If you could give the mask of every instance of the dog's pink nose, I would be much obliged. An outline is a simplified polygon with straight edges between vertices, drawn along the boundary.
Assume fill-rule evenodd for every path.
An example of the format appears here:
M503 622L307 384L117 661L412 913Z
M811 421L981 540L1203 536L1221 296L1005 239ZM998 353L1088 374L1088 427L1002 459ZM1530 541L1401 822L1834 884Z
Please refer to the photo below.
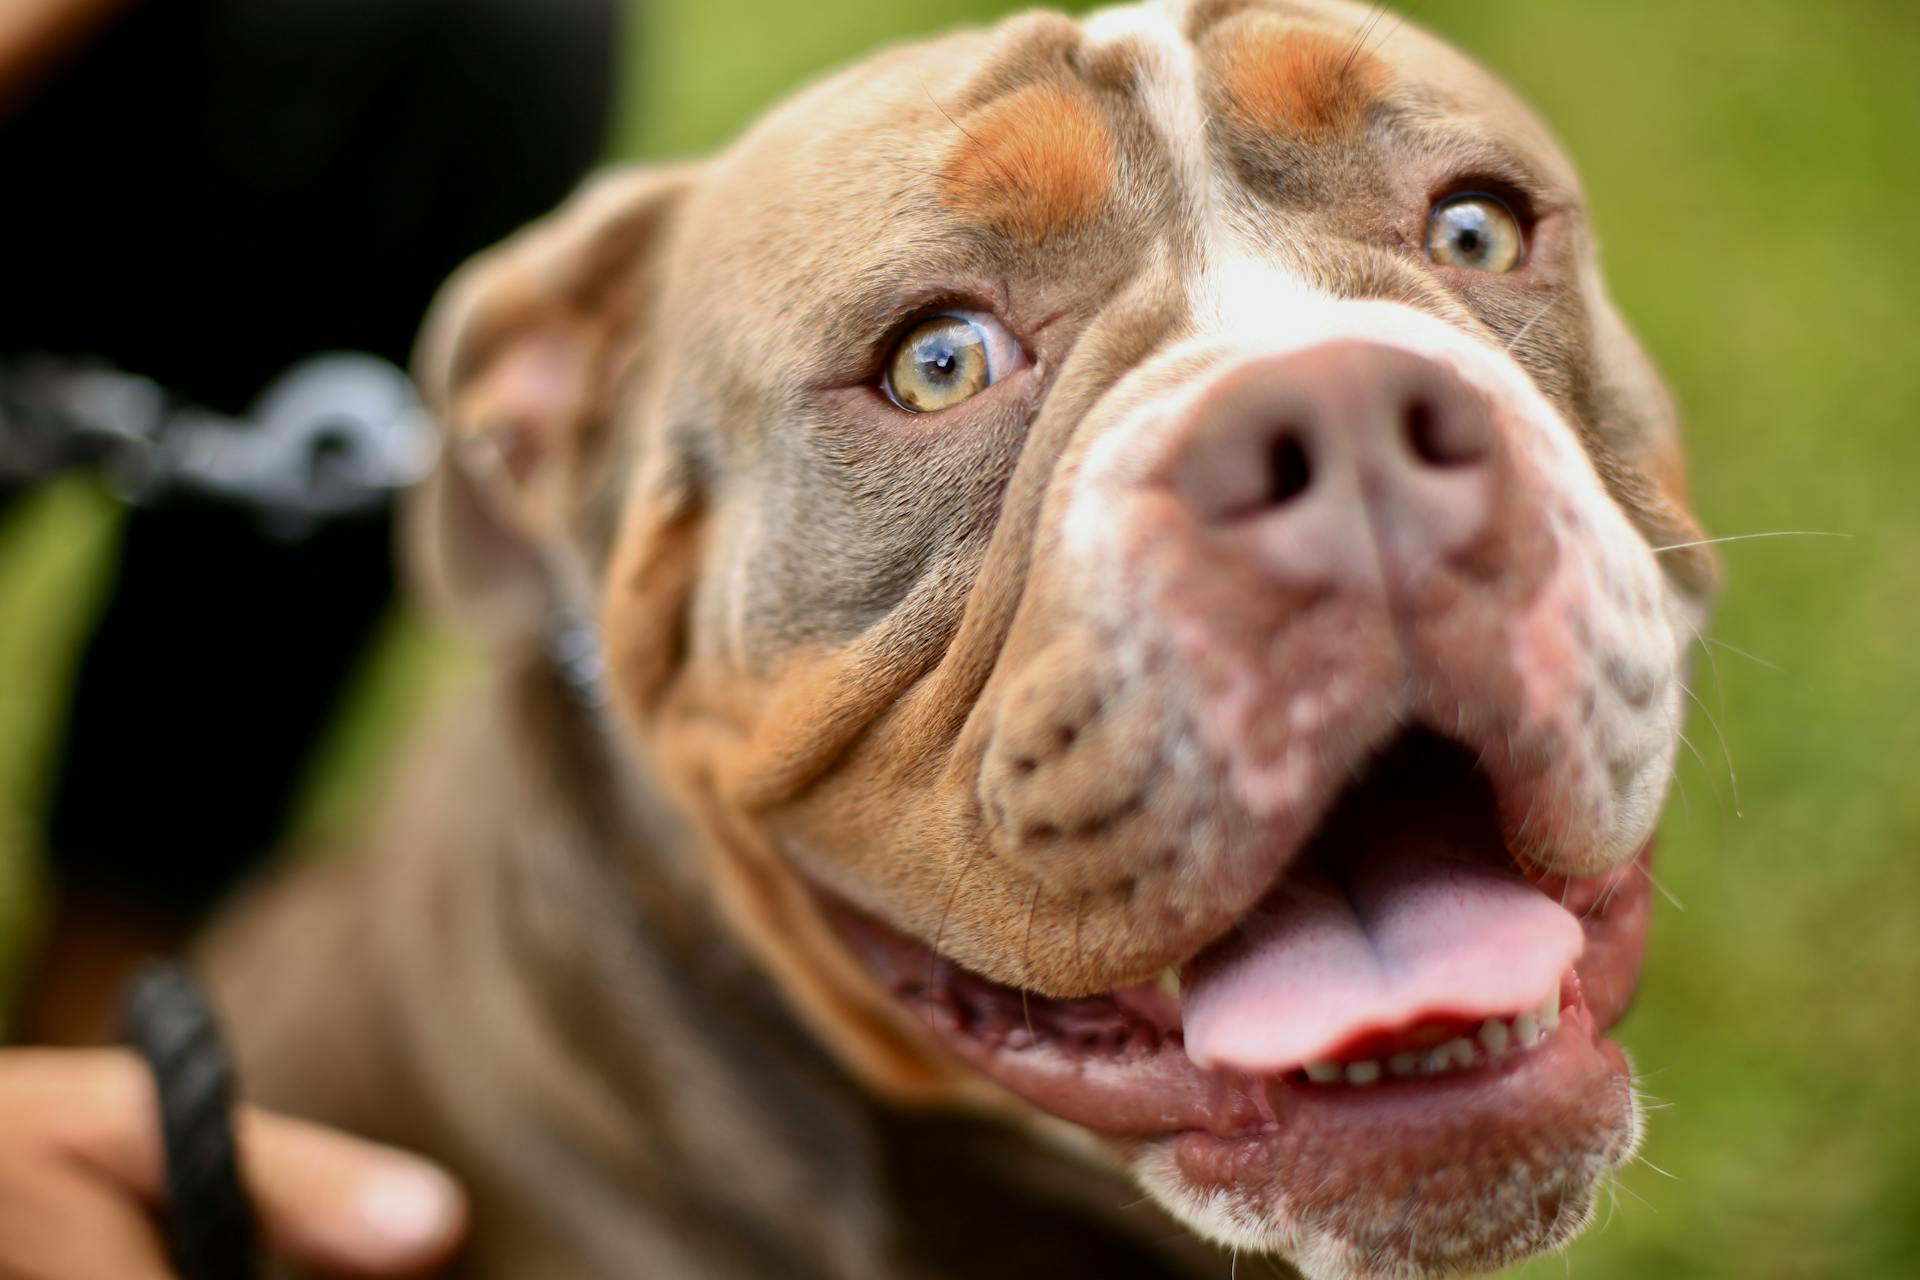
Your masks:
M1448 367L1402 350L1360 341L1339 341L1234 369L1194 401L1170 475L1175 492L1200 525L1239 544L1271 572L1296 585L1378 578L1383 567L1401 573L1419 570L1474 538L1488 521L1497 440L1491 418L1479 395Z

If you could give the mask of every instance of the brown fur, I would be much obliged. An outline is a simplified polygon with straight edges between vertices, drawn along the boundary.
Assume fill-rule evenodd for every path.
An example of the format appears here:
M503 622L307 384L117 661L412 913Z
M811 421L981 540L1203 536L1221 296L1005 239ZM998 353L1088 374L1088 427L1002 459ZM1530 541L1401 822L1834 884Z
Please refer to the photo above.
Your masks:
M1225 44L1220 73L1237 119L1246 127L1277 136L1305 141L1324 141L1337 135L1353 135L1364 127L1370 106L1387 94L1392 78L1384 63L1357 47L1357 39L1339 39L1321 32L1299 29L1272 15L1252 14L1233 23L1218 36Z
M451 438L447 464L411 512L426 584L494 640L499 677L470 713L423 748L366 863L269 897L214 943L248 1079L274 1101L440 1154L477 1185L476 1275L925 1276L1015 1274L1047 1257L1107 1258L1100 1273L1185 1273L1224 1273L1224 1259L1194 1252L1108 1175L1057 1156L1062 1127L956 1064L840 943L818 904L823 885L988 977L1059 995L1087 994L1150 976L1229 924L1272 870L1228 855L1246 836L1220 795L1162 766L1163 707L1115 680L1108 635L1065 608L1057 494L1088 458L1092 416L1122 376L1182 336L1192 322L1179 282L1193 251L1174 168L1129 84L1142 61L1108 52L1081 78L1078 27L1033 15L873 60L805 92L702 167L618 175L461 274L434 311L420 372ZM1462 154L1519 157L1551 212L1577 208L1577 185L1542 127L1495 83L1413 30L1359 54L1335 34L1365 19L1356 7L1234 4L1200 34L1203 82L1231 106L1215 132L1232 219L1286 250L1302 278L1336 296L1386 297L1504 339L1551 400L1593 432L1593 455L1622 504L1651 530L1680 518L1672 406L1600 290L1584 223L1551 213L1522 291L1451 285L1392 247ZM936 420L902 420L869 387L876 343L914 311L959 303L996 311L1016 328L1034 363L1006 385ZM570 700L546 671L536 639L557 609L593 619L606 648L607 725ZM917 1124L876 1100L953 1106L967 1117L931 1151L990 1148L1010 1157L954 1166L915 1201L894 1152ZM1391 661L1393 640L1373 618L1323 615L1287 654L1291 669ZM925 1236L974 1201L1037 1206L1022 1232L931 1258ZM1264 628L1283 625L1290 601L1195 581L1190 599ZM1388 93L1417 81L1465 143L1395 119ZM1035 1193L1009 1167L1064 1171ZM1263 179L1283 159L1295 186Z
M1096 112L1080 94L1036 85L1021 88L955 123L962 133L942 174L941 200L960 217L992 229L1021 245L1035 246L1060 233L1084 226L1100 212L1112 182L1113 142Z

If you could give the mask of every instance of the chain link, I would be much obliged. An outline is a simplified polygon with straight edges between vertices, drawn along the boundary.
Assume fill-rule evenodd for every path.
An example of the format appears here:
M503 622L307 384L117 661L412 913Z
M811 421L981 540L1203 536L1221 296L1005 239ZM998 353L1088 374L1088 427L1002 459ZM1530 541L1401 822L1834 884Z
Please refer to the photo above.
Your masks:
M123 500L145 505L183 496L250 508L268 531L285 539L303 538L326 522L374 512L431 469L437 454L437 434L409 379L391 363L362 353L327 353L294 365L265 390L245 417L224 416L177 398L151 380L97 363L39 355L0 358L0 486L22 486L73 470L93 470Z

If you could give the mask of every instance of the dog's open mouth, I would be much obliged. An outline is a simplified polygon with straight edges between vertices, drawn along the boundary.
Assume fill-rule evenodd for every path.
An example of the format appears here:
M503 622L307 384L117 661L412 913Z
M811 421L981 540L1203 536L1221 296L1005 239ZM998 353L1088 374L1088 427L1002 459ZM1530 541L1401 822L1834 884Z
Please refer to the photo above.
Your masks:
M1468 753L1433 735L1415 731L1398 740L1347 793L1275 885L1233 929L1157 980L1082 999L1051 999L966 972L926 946L849 909L835 907L846 936L879 980L960 1057L1031 1103L1095 1131L1125 1137L1186 1135L1180 1163L1197 1181L1227 1183L1237 1178L1235 1150L1254 1142L1293 1141L1317 1119L1389 1156L1413 1143L1438 1143L1437 1158L1484 1125L1529 1136L1584 1123L1625 1102L1625 1058L1602 1034L1623 1012L1636 978L1647 917L1647 880L1640 860L1602 876L1569 881L1522 870L1499 833L1493 790Z

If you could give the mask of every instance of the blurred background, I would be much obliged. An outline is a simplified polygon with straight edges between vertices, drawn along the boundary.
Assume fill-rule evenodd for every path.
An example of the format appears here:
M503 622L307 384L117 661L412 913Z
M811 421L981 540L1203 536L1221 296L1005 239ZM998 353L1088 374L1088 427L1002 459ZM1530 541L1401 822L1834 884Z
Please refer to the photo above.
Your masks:
M1697 510L1718 536L1812 531L1845 537L1760 537L1723 546L1728 585L1693 681L1697 702L1656 868L1664 889L1641 1001L1621 1032L1655 1105L1644 1161L1625 1173L1599 1227L1571 1252L1514 1274L1536 1276L1910 1277L1920 1264L1920 655L1920 253L1914 238L1920 182L1920 7L1900 0L1612 0L1603 6L1523 0L1426 0L1414 13L1511 80L1557 128L1585 172L1614 292L1674 385L1689 424ZM40 929L46 900L37 828L79 645L111 576L120 512L89 480L66 480L13 504L0 522L0 1001L10 997ZM990 0L818 0L649 0L629 22L616 158L678 155L715 146L795 83L883 41L997 16ZM459 677L452 646L409 616L396 616L359 672L304 789L297 826L307 844L344 832L401 725Z

